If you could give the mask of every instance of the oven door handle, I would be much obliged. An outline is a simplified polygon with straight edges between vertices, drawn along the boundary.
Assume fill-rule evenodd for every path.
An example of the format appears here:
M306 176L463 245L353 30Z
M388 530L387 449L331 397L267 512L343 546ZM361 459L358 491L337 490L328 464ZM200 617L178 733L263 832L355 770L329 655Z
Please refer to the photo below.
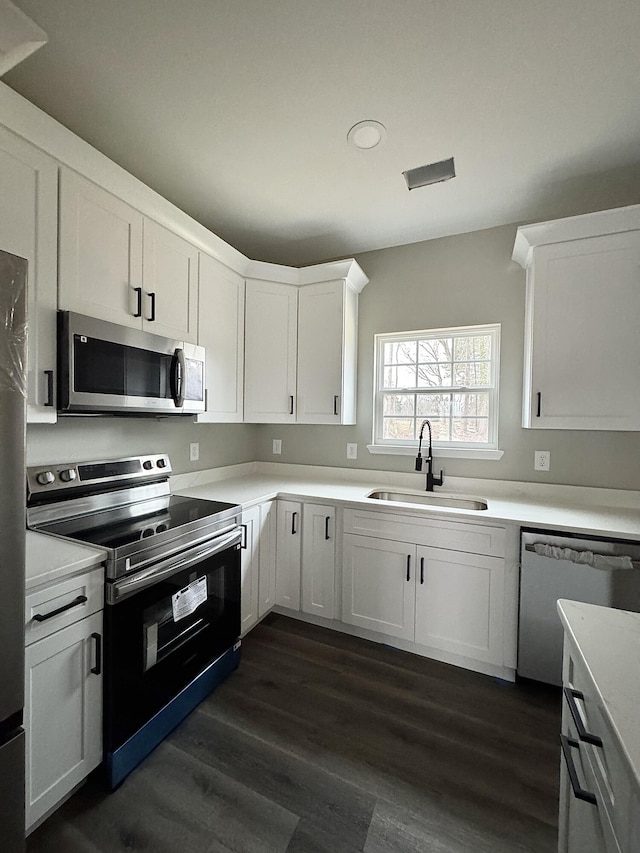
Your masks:
M237 527L230 533L210 541L205 545L189 551L186 557L182 554L169 561L163 561L124 580L107 585L107 604L115 604L136 593L170 577L174 574L184 570L201 561L235 545L240 545L242 537L241 527Z

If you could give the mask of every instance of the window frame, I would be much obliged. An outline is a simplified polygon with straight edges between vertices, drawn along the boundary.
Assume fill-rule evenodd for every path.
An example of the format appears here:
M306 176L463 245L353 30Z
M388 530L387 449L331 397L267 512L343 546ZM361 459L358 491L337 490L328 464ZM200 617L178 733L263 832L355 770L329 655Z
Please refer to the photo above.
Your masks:
M500 459L504 453L498 449L500 357L501 323L485 324L399 332L378 333L374 335L374 370L372 444L367 446L370 453L378 453L415 455L418 445L418 439L386 439L382 438L384 393L431 394L481 391L489 393L488 442L457 442L434 440L433 445L439 456ZM448 337L452 338L470 336L486 333L491 336L491 386L452 386L427 388L395 389L384 389L384 344L435 339Z

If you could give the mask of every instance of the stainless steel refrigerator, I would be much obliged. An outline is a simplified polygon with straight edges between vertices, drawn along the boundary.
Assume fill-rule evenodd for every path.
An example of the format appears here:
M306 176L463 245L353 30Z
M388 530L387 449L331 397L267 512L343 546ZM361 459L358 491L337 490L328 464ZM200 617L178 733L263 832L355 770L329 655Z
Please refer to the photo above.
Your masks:
M25 419L27 378L26 361L26 307L27 261L0 250L0 832L2 853L17 853L24 850L24 767L25 738L22 727L24 695L25 483Z

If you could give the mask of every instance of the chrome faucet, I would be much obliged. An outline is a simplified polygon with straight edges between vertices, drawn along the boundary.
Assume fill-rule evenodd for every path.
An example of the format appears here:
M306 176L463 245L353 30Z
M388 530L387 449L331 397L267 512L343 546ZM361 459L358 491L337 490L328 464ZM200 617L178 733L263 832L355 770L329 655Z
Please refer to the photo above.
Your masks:
M428 427L429 436L428 453L426 457L427 466L426 481L426 491L432 492L435 486L443 486L443 472L441 469L439 477L435 477L433 473L432 434L430 421L426 418L421 425L419 436L419 445L418 452L415 463L415 471L422 471L423 459L421 453L421 449L423 437L424 427Z

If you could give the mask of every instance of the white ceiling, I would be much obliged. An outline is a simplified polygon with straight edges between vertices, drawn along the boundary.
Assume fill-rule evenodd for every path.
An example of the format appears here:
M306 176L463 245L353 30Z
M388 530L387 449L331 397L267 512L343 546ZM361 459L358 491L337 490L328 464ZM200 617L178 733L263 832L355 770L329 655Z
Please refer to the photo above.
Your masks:
M13 0L49 35L49 43L3 77L4 81L251 258L293 264L303 264L515 221L530 221L640 201L640 2L635 0ZM448 182L408 192L401 172L454 155L458 177ZM370 151L353 150L345 141L350 126L364 119L377 119L388 128L385 145Z

